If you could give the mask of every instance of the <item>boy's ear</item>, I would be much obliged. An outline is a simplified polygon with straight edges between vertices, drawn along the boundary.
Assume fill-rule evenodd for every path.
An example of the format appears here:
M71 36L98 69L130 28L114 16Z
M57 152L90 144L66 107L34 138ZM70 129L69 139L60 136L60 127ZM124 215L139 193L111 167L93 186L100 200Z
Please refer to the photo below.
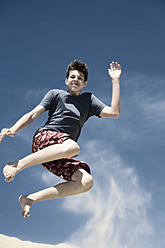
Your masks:
M65 84L68 85L68 79L66 77L65 82Z
M84 82L84 87L86 87L87 83L87 81Z

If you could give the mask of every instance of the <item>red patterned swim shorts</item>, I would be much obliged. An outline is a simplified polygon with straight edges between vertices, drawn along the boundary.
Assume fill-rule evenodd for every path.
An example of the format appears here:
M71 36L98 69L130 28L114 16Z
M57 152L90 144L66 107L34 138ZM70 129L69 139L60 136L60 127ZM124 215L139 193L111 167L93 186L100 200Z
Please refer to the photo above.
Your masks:
M68 158L66 159L61 159L48 162L42 164L42 166L54 174L68 181L70 181L73 174L78 166L82 167L85 170L90 174L90 170L89 166L85 163L81 161L76 160L72 158ZM33 138L32 149L33 153L46 147L52 145L57 144L61 144L65 141L70 138L69 134L63 133L58 132L50 130L42 130L37 132L36 132Z

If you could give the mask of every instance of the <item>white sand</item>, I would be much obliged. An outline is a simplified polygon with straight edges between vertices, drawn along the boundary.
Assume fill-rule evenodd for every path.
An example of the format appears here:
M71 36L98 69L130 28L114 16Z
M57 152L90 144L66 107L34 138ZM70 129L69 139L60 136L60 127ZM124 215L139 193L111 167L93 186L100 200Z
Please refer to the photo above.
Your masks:
M35 243L28 241L22 241L17 238L5 236L5 235L0 234L0 248L77 248L79 247L72 246L65 244L53 245L41 244Z

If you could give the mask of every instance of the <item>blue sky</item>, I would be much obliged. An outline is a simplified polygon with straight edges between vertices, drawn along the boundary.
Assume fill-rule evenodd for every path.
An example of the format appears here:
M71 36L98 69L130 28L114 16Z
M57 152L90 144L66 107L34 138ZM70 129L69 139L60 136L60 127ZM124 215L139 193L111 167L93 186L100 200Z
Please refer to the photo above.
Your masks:
M61 180L46 171L38 165L25 170L17 175L14 181L7 184L0 173L0 192L1 196L0 213L0 233L7 235L34 242L49 244L69 243L80 247L101 248L113 247L118 248L124 247L129 248L157 247L161 248L165 246L164 233L164 223L165 219L164 208L165 202L164 198L165 188L164 175L165 119L164 115L165 103L164 97L165 85L165 34L164 30L165 22L165 2L160 0L117 0L79 1L31 0L27 1L23 0L0 0L0 75L1 79L0 102L0 130L4 127L10 127L24 114L36 106L48 90L54 88L67 90L64 83L66 66L75 59L84 60L89 66L89 78L86 90L92 92L106 104L111 104L111 81L107 74L109 63L113 60L118 61L122 67L121 90L121 116L117 119L101 119L94 117L87 122L84 127L78 143L81 148L79 158L90 164L95 181L95 186L91 191L83 195L42 202L33 206L30 218L24 220L21 215L21 211L18 200L19 195L31 193L56 184ZM0 146L1 169L7 161L14 161L30 153L32 137L36 129L44 124L47 115L43 114L31 125L17 134L15 138L5 137Z

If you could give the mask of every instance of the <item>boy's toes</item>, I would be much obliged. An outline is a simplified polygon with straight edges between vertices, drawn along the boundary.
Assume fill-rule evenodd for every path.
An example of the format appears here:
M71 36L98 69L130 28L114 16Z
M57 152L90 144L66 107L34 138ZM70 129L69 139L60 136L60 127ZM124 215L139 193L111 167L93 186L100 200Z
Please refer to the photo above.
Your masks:
M23 218L26 218L30 216L30 211L26 212L25 210L22 214Z
M8 182L12 181L14 178L13 176L8 176L10 177L5 177L5 181Z
M11 174L7 171L4 169L3 172L5 179L9 178L10 176L11 178Z

